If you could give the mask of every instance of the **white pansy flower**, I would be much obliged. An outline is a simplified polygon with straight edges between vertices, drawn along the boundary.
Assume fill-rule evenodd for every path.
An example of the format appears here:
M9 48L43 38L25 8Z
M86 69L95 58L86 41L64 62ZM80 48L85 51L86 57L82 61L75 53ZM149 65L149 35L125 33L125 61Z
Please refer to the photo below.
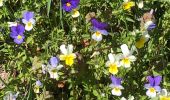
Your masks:
M129 50L127 45L126 44L122 44L124 45L121 45L121 49L123 54L122 55L121 60L122 58L121 63L121 65L125 67L125 68L129 68L131 64L131 62L135 61L136 59L136 57L132 55L132 51Z

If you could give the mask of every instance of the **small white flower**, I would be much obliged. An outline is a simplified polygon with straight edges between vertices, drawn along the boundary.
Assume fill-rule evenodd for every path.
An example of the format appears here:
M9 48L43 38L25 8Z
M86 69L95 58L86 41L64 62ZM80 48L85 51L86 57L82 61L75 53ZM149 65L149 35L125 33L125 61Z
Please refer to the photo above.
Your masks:
M135 61L136 59L136 57L132 55L132 51L129 50L127 45L125 44L121 45L122 54L123 52L121 59L122 57L121 64L121 65L125 67L125 68L129 68L131 64L131 62Z
M143 8L144 5L143 1L140 1L138 4L138 8L141 8L139 9Z
M58 70L60 70L63 66L64 65L59 65L55 67L53 67L49 65L48 71L50 75L50 78L53 78L58 80L59 76L58 74Z
M78 10L74 9L73 8L73 12L72 17L75 18L79 16L80 16L80 14Z

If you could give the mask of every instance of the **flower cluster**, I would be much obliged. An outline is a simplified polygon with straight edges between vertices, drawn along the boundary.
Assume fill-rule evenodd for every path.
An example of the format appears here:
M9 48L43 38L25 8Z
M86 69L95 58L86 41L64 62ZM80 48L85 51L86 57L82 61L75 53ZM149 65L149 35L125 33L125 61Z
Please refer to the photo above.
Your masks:
M9 26L10 28L11 26L11 32L10 37L14 39L14 41L16 44L20 44L24 42L25 35L24 34L25 30L29 31L32 30L33 26L34 23L35 25L35 20L32 18L34 18L34 14L35 13L31 12L25 11L27 12L24 12L22 21L25 25L25 29L24 26L21 24L19 24L15 22L8 22Z
M126 42L126 44L122 43L118 44L120 48L115 48L117 52L107 53L108 59L105 63L105 65L108 69L107 68L106 73L110 73L109 74L111 81L110 87L111 89L111 94L117 96L121 96L122 94L122 90L125 90L123 82L123 78L119 73L123 70L130 70L135 66L134 62L136 61L138 56L134 55L134 50L132 50L131 46L136 45L133 47L140 49L144 47L151 37L149 32L151 32L156 28L155 19L153 15L153 10L149 11L151 12L144 13L141 19L140 31L139 38L134 44L130 44L129 42ZM62 72L65 72L65 69L74 68L73 66L76 65L76 58L79 59L77 55L78 55L78 53L74 53L73 50L74 48L72 44L67 44L69 45L62 44L61 46L56 49L59 49L61 53L59 55L58 52L55 56L51 56L48 61L47 58L42 66L42 78L44 74L51 79L58 82L63 74ZM24 12L21 19L23 24L22 25L19 21L17 22L8 22L10 29L10 36L17 45L22 44L27 36L26 32L33 30L36 22L34 12L27 11L25 12ZM109 30L109 24L105 22L99 21L99 20L98 16L97 18L94 12L90 12L92 13L88 13L86 17L86 21L89 22L90 26L89 30L93 33L92 34L89 38L98 42L92 42L97 43L98 43L107 37L104 37L112 34ZM146 94L148 98L152 98L157 96L162 100L170 100L170 96L165 89L161 89L161 86L162 76L147 76L147 78L146 78L149 83L142 85L146 90ZM81 12L79 12L79 8L80 0L61 0L62 7L61 14L71 14L72 17L75 18L79 17ZM135 2L134 2L130 0L122 0L125 2L122 2L121 7L121 11L125 12L129 12L133 9L130 9L135 6ZM41 90L44 85L42 80L40 81L38 76L34 84L34 92L38 94L39 93L41 93ZM100 52L98 51L94 51L93 55L89 58L93 59L93 57L100 54ZM142 2L138 4L139 9L140 8L144 7L143 2ZM75 26L77 26L75 24L71 32L76 32L77 30ZM16 99L17 95L13 95L13 93L9 94L12 98ZM3 4L3 0L0 0L0 8ZM124 98L120 99L123 100L127 100ZM135 99L131 98L131 100ZM90 43L87 44L90 45ZM68 41L66 40L69 43Z

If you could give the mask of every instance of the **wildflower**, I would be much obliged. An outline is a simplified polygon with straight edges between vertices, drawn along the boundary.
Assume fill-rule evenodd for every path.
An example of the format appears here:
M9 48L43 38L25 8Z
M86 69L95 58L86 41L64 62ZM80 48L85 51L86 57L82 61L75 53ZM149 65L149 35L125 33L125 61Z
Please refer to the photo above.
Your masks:
M17 100L17 99L19 92L15 93L11 91L8 91L3 98L3 100Z
M43 86L41 82L38 80L37 80L35 85L34 88L34 92L36 93L40 93L40 90L39 89Z
M68 11L66 12L70 12L74 9L77 8L78 4L79 4L80 0L62 0L62 6L63 10Z
M170 100L170 93L169 95L166 89L162 89L159 96L160 100Z
M33 26L35 23L34 17L34 13L32 12L27 11L25 12L24 12L22 21L25 25L25 30L29 31L32 30Z
M108 35L109 33L105 30L101 30L97 28L94 27L93 29L94 33L92 36L92 40L93 39L97 41L101 41L102 39L102 35Z
M151 30L155 28L156 26L156 24L152 21L147 21L144 25L145 29L147 30Z
M114 54L114 56L111 52L110 54L108 54L109 61L106 62L106 66L110 67L109 68L109 72L112 74L117 74L118 72L118 67L120 67L119 58L118 56Z
M9 26L9 27L16 26L17 26L17 22L7 22Z
M154 20L153 11L154 11L152 8L150 12L144 13L143 17L142 18L143 23L142 21L142 27L144 27L144 29L149 31L155 28L156 26L156 24L154 22L155 18Z
M124 0L123 5L123 9L126 10L130 10L131 8L131 7L135 6L135 3L132 1L128 0Z
M67 49L65 45L61 45L60 48L60 52L61 50L62 55L60 55L59 59L60 57L60 60L65 61L65 64L71 66L73 65L74 61L75 57L76 59L76 54L72 53L73 51L73 45L69 44L71 45L68 45Z
M92 29L94 32L93 36L92 34L92 39L96 40L97 41L101 41L102 39L102 35L108 35L108 33L105 29L108 25L105 23L97 21L94 17L93 19L92 17L91 22L93 26Z
M17 44L21 44L24 40L25 37L23 33L24 33L25 30L23 25L18 24L17 26L12 26L11 29L10 37L13 38L15 43Z
M80 14L78 10L77 9L73 9L73 12L72 17L75 18L79 16Z
M0 7L3 6L3 0L0 0Z
M51 57L49 62L51 63L48 65L48 71L50 75L50 78L58 79L59 78L58 71L59 70L64 66L59 64L59 59L56 57Z
M122 94L121 89L124 89L122 85L121 84L122 79L120 78L114 77L116 76L111 76L111 78L112 84L111 82L110 86L112 89L112 95L119 96L123 95Z
M143 0L142 2L141 0L138 4L138 8L141 8L139 9L143 8L144 4Z
M96 18L92 18L91 20L92 26L98 29L103 30L107 28L108 26L109 25L103 22L99 22Z
M132 51L129 50L127 45L126 44L122 44L124 45L121 45L121 49L123 54L122 55L121 60L122 58L121 63L121 65L125 67L126 68L130 67L131 63L132 62L136 60L136 57L132 55Z
M137 41L135 45L136 45L137 48L141 48L145 46L143 45L149 40L150 36L146 30L146 33L145 31L139 41Z
M148 89L146 93L147 96L152 97L150 98L156 97L156 92L160 92L161 91L161 87L159 85L162 79L162 77L161 76L157 76L153 77L155 76L151 77L153 76L148 76L147 79L149 82L149 84L145 84L145 86L143 86L147 89Z

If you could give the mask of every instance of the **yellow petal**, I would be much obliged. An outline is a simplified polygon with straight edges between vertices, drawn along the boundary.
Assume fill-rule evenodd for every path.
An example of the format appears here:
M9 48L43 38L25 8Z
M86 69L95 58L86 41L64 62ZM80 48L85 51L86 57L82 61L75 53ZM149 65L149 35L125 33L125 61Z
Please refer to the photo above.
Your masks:
M170 97L162 96L160 96L160 100L170 100Z
M75 57L76 58L75 54L68 54L70 55L66 55L65 60L66 65L67 65L71 66L74 62Z
M144 42L143 42L139 40L139 41L136 42L135 46L140 49L141 48L145 47L144 46Z
M111 64L109 67L109 72L113 74L117 74L118 73L118 69L116 64Z
M66 55L61 55L59 56L60 60L65 60L66 59Z
M123 4L123 8L124 10L128 10L132 7L136 5L135 4L134 2L128 2Z

